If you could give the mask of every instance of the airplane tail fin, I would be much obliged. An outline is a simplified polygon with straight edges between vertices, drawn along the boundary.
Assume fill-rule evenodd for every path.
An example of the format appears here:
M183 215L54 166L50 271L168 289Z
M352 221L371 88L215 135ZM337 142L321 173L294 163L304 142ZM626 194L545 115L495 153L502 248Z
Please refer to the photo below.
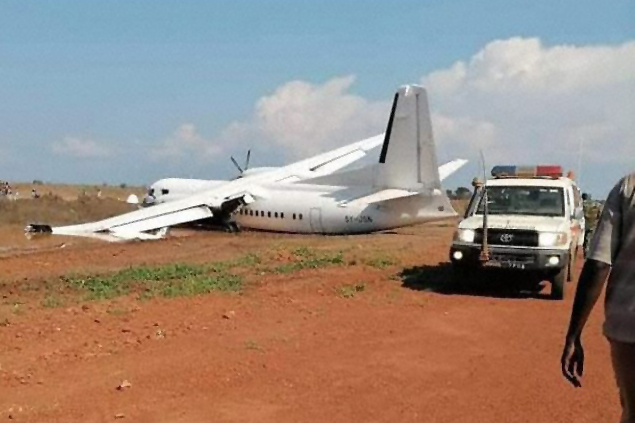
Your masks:
M410 85L401 87L395 95L382 149L378 167L374 180L374 186L378 188L392 188L421 191L441 188L439 171L426 90L422 86Z

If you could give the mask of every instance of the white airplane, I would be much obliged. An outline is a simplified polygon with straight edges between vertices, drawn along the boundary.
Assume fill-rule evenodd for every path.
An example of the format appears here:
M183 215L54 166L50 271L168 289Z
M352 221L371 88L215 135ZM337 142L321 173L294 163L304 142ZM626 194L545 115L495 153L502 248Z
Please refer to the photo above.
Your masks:
M156 239L164 236L167 227L205 219L216 218L249 228L292 233L344 234L365 233L454 217L456 213L441 188L441 180L453 173L465 164L466 160L456 160L438 168L426 91L420 86L405 86L400 88L395 96L386 133L382 135L279 168L266 168L243 173L242 177L232 181L164 180L154 188L155 205L98 222L55 228L44 225L30 225L26 230L56 234L97 237L111 240L132 239ZM333 173L365 155L369 149L380 144L383 138L383 145L379 162L359 169ZM163 190L164 200L157 191L160 184ZM173 184L172 190L168 186L167 181Z

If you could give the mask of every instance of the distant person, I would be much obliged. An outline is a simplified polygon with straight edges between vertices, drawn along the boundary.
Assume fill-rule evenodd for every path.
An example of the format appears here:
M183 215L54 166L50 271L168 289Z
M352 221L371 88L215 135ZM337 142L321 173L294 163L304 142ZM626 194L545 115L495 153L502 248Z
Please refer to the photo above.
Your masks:
M602 210L602 206L599 202L588 199L585 199L583 205L585 221L585 231L584 238L583 251L586 258L589 250L589 245L601 216Z
M608 277L605 304L605 314L604 333L610 343L613 366L619 391L623 413L621 423L635 423L635 172L623 179L613 188L608 197L589 250L588 256L579 279L569 326L561 359L562 373L576 387L581 386L580 378L583 374L584 358L581 336L583 329Z
M31 198L35 199L40 198L40 194L35 190L37 189L32 189L31 192Z

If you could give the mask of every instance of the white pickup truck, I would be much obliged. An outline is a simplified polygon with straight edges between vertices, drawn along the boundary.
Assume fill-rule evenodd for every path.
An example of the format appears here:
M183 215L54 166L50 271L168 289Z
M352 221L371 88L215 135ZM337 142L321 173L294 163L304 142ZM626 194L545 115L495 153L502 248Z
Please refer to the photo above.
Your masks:
M450 258L453 266L462 272L467 270L471 272L486 268L499 268L512 269L519 272L532 272L550 281L552 285L551 294L554 299L563 299L565 282L572 280L572 271L578 252L583 247L585 223L582 200L579 188L571 177L564 177L560 166L535 166L531 167L497 166L492 170L493 178L477 185L464 218L459 224L450 252Z

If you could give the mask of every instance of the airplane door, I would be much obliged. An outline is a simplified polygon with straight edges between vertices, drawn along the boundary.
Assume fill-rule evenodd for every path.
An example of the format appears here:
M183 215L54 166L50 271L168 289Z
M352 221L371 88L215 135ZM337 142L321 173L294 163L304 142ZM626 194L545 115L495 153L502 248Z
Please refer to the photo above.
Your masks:
M310 223L311 229L313 233L324 233L324 231L322 223L322 216L321 209L319 208L311 208L310 211Z

